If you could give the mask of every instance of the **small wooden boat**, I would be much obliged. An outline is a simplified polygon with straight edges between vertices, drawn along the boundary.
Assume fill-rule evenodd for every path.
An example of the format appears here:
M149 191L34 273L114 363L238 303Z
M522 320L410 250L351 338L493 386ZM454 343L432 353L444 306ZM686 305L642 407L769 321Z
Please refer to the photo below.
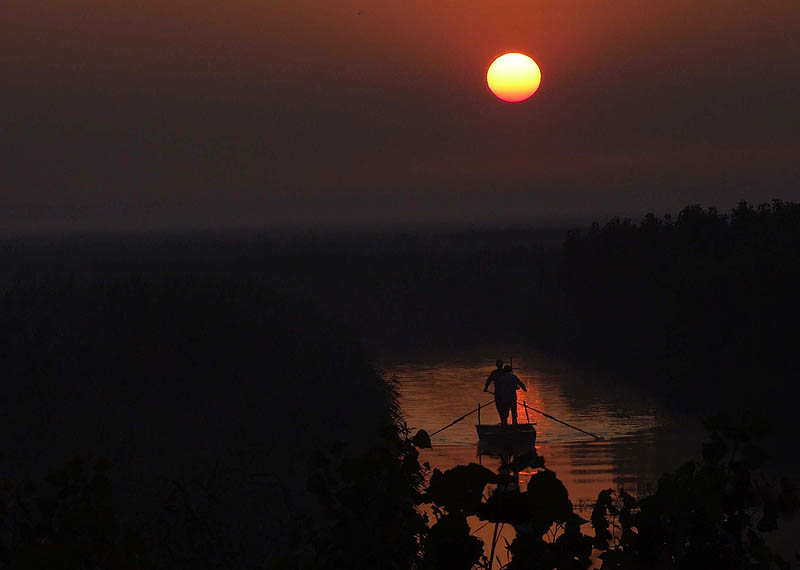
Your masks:
M487 437L513 437L522 436L535 438L536 432L534 423L520 423L518 424L480 424L476 425L477 432L480 438Z
M531 444L535 443L536 431L533 423L522 423L520 424L510 424L506 425L498 424L479 424L475 426L480 440L488 439L505 440L519 440L530 441Z
M481 452L490 453L495 452L516 454L529 451L535 448L536 435L535 424L530 423L505 425L495 424L477 424L476 428L479 440L478 445Z

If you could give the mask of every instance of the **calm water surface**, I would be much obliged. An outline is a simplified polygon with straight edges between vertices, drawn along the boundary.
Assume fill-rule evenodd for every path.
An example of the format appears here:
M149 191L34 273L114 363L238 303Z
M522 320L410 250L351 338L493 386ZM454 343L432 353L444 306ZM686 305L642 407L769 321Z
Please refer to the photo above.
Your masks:
M601 381L530 351L514 351L513 356L514 371L527 387L527 392L518 391L518 414L521 422L526 420L525 411L519 403L525 401L531 406L604 438L601 442L537 414L530 413L530 420L537 425L537 452L545 457L546 464L564 483L577 510L586 518L599 492L606 488L621 489L639 495L650 491L662 472L673 469L697 453L702 434L698 422L670 415L656 405L609 381ZM428 354L398 357L393 361L384 359L386 372L398 377L402 409L410 427L433 432L481 404L491 402L492 396L483 392L484 383L498 356L508 361L508 354L484 349L462 354ZM477 456L476 414L433 437L433 449L423 451L421 459L442 470L473 461L495 469L499 460ZM481 411L482 423L499 423L495 407L491 406ZM521 485L523 489L531 473L521 473ZM486 531L478 533L487 542Z

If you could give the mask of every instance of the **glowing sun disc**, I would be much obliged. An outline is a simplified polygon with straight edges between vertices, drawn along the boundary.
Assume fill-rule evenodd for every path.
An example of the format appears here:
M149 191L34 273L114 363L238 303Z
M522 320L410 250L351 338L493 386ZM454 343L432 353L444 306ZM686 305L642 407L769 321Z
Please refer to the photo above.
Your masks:
M520 53L507 53L495 59L488 69L487 74L487 85L494 95L507 102L521 102L532 96L538 90L541 80L541 73L540 69L534 60L528 56Z

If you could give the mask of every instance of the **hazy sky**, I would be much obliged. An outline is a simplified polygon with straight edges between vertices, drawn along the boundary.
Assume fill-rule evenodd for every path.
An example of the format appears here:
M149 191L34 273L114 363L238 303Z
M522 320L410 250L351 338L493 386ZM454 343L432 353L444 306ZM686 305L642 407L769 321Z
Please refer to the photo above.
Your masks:
M666 213L692 202L729 208L739 200L800 199L800 3L796 0L559 0L543 1L405 0L357 1L263 0L4 0L0 17L0 229L258 227L354 223L554 221L621 214ZM523 51L538 61L544 75L539 93L523 104L502 103L485 88L485 71L493 58L507 51Z

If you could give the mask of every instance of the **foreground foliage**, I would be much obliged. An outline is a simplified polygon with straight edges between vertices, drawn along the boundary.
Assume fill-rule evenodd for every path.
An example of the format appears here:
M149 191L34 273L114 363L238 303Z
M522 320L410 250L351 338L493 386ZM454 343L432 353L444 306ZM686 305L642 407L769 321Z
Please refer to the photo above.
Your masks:
M539 468L522 491L512 473L495 473L475 463L442 472L420 463L418 446L430 445L423 431L412 437L406 427L386 431L386 444L352 458L338 446L314 457L308 490L320 499L319 519L299 519L281 540L266 534L262 540L283 545L255 568L373 568L469 570L475 568L498 568L502 558L508 570L583 569L598 563L602 569L688 569L699 568L760 569L797 567L770 549L766 537L800 508L797 489L789 479L774 480L765 472L766 458L756 441L764 426L752 420L735 422L723 416L708 420L709 441L703 446L702 458L663 475L654 494L636 499L624 491L602 490L588 521L577 514L562 482L537 458L529 467ZM132 523L115 511L107 461L76 458L38 484L27 479L16 485L6 484L0 497L0 568L33 569L171 568L178 562L168 554L176 550L157 525ZM485 544L471 533L470 518L513 527L517 536L509 543L498 545L493 565L484 553ZM216 567L241 567L233 557L227 562L217 557ZM184 525L203 525L203 520L184 520Z
M663 475L654 494L637 500L625 492L616 495L610 490L601 492L591 517L595 533L594 545L602 551L603 568L727 568L740 569L777 567L788 568L788 562L769 548L765 535L777 529L779 521L795 514L798 508L798 495L794 484L787 479L772 481L764 471L766 456L754 440L764 427L755 422L732 424L729 418L721 416L706 422L711 440L703 446L703 460L686 463L673 473Z
M796 486L787 479L774 480L764 468L768 458L756 442L766 431L765 425L753 419L719 416L706 421L709 440L703 447L702 459L687 462L674 472L662 475L654 494L637 499L624 491L605 490L600 493L589 521L577 514L561 480L538 459L534 467L540 467L522 491L511 474L493 472L475 463L442 472L434 469L424 489L417 473L428 468L417 463L418 453L405 432L399 435L402 470L385 479L386 469L375 470L375 455L369 454L359 460L343 463L339 482L323 488L336 533L318 538L325 546L325 567L365 567L470 569L500 567L498 554L493 565L484 554L484 543L472 534L467 519L514 526L516 538L504 546L510 560L504 567L510 570L579 569L598 564L605 569L676 569L711 568L746 569L788 568L792 565L769 547L766 536L800 508ZM408 507L426 506L431 520ZM396 508L389 514L386 493L393 496ZM385 475L370 482L368 473ZM406 499L398 504L397 491Z

